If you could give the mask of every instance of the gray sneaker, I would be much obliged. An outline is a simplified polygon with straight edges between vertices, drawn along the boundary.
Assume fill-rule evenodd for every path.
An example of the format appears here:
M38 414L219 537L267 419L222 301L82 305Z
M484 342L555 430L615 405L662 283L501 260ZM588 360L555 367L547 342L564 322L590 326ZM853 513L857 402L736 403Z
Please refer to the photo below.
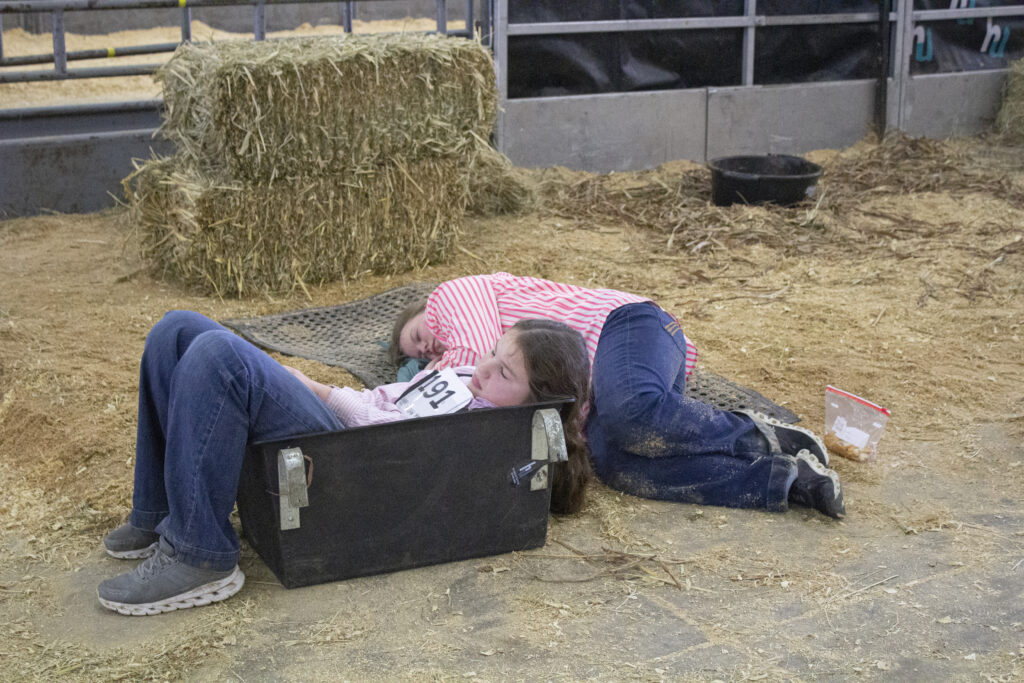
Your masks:
M159 539L159 535L155 532L141 529L133 526L129 523L125 523L109 533L104 537L103 542L107 554L118 559L142 559L150 556L156 551Z
M156 614L205 605L228 598L238 592L243 586L245 577L237 565L229 571L215 571L196 568L186 564L175 557L175 551L166 540L161 539L155 553L141 563L132 571L104 581L98 587L99 602L105 607L123 614L139 616Z

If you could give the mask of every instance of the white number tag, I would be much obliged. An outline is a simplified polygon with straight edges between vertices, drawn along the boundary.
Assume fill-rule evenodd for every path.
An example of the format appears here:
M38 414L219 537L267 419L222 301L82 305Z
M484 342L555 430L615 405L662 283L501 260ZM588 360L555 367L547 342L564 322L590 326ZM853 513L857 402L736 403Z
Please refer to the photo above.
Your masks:
M452 368L447 368L441 371L434 371L415 384L396 402L396 406L407 415L415 417L424 417L457 412L469 404L474 396Z

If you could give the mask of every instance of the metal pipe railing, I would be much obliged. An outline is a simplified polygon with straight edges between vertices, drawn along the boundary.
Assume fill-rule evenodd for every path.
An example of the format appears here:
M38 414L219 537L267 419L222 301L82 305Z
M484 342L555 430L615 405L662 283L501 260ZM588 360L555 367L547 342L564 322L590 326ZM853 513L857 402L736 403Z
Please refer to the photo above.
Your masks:
M43 70L13 72L8 74L0 74L0 84L4 83L42 81L52 81L94 78L131 76L150 75L160 68L162 64L150 64L148 65L139 65L112 67L96 67L68 70L63 73L53 70L41 71Z
M64 54L67 61L73 61L153 54L172 52L178 47L180 43L173 42L154 44L120 47L113 47L83 50L69 51ZM29 55L0 58L0 66L20 66L50 63L54 62L55 54L47 54Z
M181 42L191 42L191 9L185 6L182 10L181 33Z
M252 6L260 4L325 4L325 0L30 0L5 0L0 3L0 13L29 13L59 11L77 11L133 9L187 8L209 7Z
M741 69L741 81L743 85L750 86L754 85L755 39L756 41L755 25L752 23L744 28L743 43L743 61ZM744 14L747 19L754 19L757 14L757 0L745 0Z
M6 109L0 109L0 121L6 121L35 118L55 118L87 114L113 114L149 111L160 108L163 100L157 99L144 100L94 103L69 105L42 106Z
M63 15L63 11L54 11L52 15L52 29L53 49L55 72L62 75L67 73L67 64L65 38Z
M1024 17L1024 3L1013 6L986 7L940 10L912 10L912 17L914 22L922 22L948 20L955 19L959 20L963 19L997 17Z
M0 83L41 81L146 75L154 73L162 65L156 64L86 68L68 70L67 61L74 61L173 52L180 43L169 43L74 51L68 54L65 44L64 11L71 11L168 8L182 8L181 43L191 41L191 7L254 6L253 33L256 41L266 40L266 5L325 4L325 0L34 0L30 2L2 0L0 4L0 22L5 13L52 13L53 52L49 54L20 56L4 58L2 47L2 23L0 23L0 67L20 66L53 62L53 71L33 70L4 73L0 70ZM466 27L460 31L447 31L447 0L436 0L436 32L448 35L469 37L473 36L472 17L473 0L467 0ZM357 0L345 0L342 4L342 22L345 33L351 33Z
M756 0L747 0L743 14L733 16L650 19L622 19L618 20L514 23L507 25L507 36L533 36L590 33L608 33L697 29L723 29L734 28L753 29L764 27L864 23L879 23L879 12L864 12L794 15L756 15ZM942 10L918 10L911 12L914 23L957 19L1024 16L1024 4L1020 5ZM896 12L890 11L890 21L896 19Z
M256 41L264 41L266 38L266 25L265 2L260 1L255 5L254 14L254 37Z
M351 0L347 0L341 3L342 19L342 25L345 32L351 34L353 30L352 23L355 18L355 5Z
M437 32L443 34L447 33L447 7L446 0L436 0L436 20Z
M493 41L493 27L491 22L492 16L492 0L482 0L481 5L481 14L480 18L481 32L481 40L484 46L490 46Z
M879 4L879 52L878 79L876 84L875 103L875 127L879 139L884 138L888 125L888 84L891 72L891 57L890 53L891 41L891 17L890 0L882 0Z

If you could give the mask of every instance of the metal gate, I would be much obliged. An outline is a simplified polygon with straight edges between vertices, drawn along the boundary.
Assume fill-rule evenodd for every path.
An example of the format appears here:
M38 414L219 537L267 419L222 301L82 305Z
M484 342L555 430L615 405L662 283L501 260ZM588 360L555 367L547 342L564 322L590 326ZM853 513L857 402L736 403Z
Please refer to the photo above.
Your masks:
M434 0L436 32L469 36L474 26L494 51L501 105L495 135L498 147L517 164L530 167L557 165L597 171L642 169L680 158L698 161L734 153L795 153L850 145L875 130L898 129L915 136L942 137L986 130L998 111L1006 68L931 74L912 74L911 59L934 22L986 20L1024 19L1024 0L1000 0L1000 6L975 7L975 0L951 0L949 9L916 10L914 0L891 0L887 11L792 15L759 14L757 0L743 0L743 12L732 16L533 23L509 22L510 0L465 0L465 4ZM6 109L0 100L0 218L52 210L68 212L92 211L112 205L134 157L148 157L152 151L171 153L169 143L151 137L159 123L160 99L105 104ZM509 41L521 36L597 35L618 32L655 32L726 29L742 31L739 86L547 97L510 98L508 93ZM251 6L254 39L265 39L267 5L331 4L340 7L343 29L350 32L358 1L328 3L313 0L0 0L0 30L4 16L26 12L49 18L54 50L44 55L5 57L0 31L0 83L149 74L159 65L75 68L78 60L173 51L178 42L67 52L64 40L64 13L147 8L172 9L181 13L181 41L190 40L191 10L198 7ZM777 85L756 85L755 56L760 31L782 26L843 26L879 23L888 66L876 78ZM449 4L462 12L467 29L448 32ZM1007 27L1000 43L1004 47L1010 32Z
M499 148L517 164L529 167L559 166L598 171L645 169L677 158L698 161L737 153L802 153L813 149L845 147L876 130L898 129L915 136L940 137L981 132L990 126L999 108L1006 69L911 75L911 64L916 42L934 22L988 20L991 34L993 21L1010 17L1024 19L1024 2L1010 0L997 7L975 7L975 0L950 0L951 9L918 10L912 0L892 0L887 12L772 16L759 13L757 0L743 0L744 13L730 16L533 23L510 23L509 0L495 0L494 49L502 107L496 131ZM566 36L637 32L692 31L711 29L737 29L743 31L740 86L512 99L508 97L509 41L521 36ZM766 86L755 85L754 56L759 31L779 26L838 25L880 23L889 66L879 78ZM1010 31L1005 28L1000 43L1004 48Z
M0 218L35 214L43 211L88 212L110 207L121 192L120 181L132 171L132 159L174 152L170 142L152 137L160 122L161 99L8 109L0 99ZM275 5L333 5L339 10L342 30L351 34L358 1L329 2L314 0L0 0L0 84L144 75L154 73L161 64L90 67L75 66L83 60L156 54L173 52L181 42L190 41L193 8L251 8L253 39L267 39L267 7ZM180 12L181 41L148 45L114 46L100 50L67 51L65 43L65 13L94 13L141 9ZM54 50L46 54L11 56L4 55L2 38L3 18L26 13L49 20ZM486 0L429 0L434 10L435 32L465 37L473 34L475 27L490 26L490 3ZM448 30L449 13L462 20L463 29ZM394 5L411 5L395 0Z

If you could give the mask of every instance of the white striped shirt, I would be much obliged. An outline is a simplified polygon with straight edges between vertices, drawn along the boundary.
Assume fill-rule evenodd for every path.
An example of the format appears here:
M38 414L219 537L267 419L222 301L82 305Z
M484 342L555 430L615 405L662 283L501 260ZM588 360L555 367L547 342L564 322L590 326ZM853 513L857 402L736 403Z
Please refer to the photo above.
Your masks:
M644 297L609 289L588 289L530 277L519 277L501 272L495 274L470 276L444 282L429 295L425 311L425 321L429 329L447 349L438 362L437 368L473 365L492 350L499 337L519 320L529 318L545 318L561 321L581 333L584 339L592 366L600 334L607 317L613 310L626 304L651 301ZM684 335L686 350L686 374L690 375L696 363L697 353L695 346Z

